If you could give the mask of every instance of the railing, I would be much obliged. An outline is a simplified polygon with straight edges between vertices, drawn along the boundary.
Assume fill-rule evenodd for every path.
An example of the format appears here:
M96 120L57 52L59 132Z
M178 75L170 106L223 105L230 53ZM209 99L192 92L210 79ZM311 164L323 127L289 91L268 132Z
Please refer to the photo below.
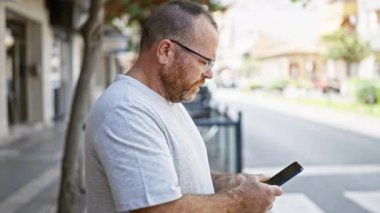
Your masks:
M235 173L242 172L242 131L241 126L242 112L237 112L237 118L233 119L229 114L226 108L223 113L216 109L206 108L201 109L197 108L188 109L194 121L201 133L207 147L210 166L212 171Z

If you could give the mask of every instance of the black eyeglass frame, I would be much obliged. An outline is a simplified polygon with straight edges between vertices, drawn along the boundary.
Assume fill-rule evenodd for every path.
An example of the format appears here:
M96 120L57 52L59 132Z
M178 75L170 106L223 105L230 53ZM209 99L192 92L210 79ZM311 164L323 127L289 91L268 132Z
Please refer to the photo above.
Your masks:
M187 51L196 55L207 61L206 67L206 71L209 70L211 70L215 62L215 60L209 58L205 56L204 56L196 51L190 48L175 40L171 39L168 39L172 42L178 45Z

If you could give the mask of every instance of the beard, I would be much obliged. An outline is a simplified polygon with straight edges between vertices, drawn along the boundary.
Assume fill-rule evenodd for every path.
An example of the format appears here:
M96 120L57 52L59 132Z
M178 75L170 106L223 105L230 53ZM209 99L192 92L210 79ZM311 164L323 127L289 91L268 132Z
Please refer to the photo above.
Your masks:
M196 96L196 95L199 91L199 87L203 85L205 81L204 79L201 79L195 82L190 86L189 85L189 89L183 91L181 96L182 98L182 102L190 102L194 100Z
M187 72L183 63L184 59L180 56L175 60L179 62L173 66L166 69L162 68L159 72L160 78L166 94L165 98L170 101L174 103L183 102L189 102L195 99L196 94L199 90L199 87L205 83L205 78L202 77L198 80L194 82L189 82L186 77L187 77Z

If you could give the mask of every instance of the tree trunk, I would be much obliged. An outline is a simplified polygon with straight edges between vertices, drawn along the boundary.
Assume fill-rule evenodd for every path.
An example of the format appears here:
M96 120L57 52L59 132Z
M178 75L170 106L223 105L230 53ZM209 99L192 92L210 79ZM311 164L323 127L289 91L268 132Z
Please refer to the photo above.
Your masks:
M348 92L348 79L350 72L350 63L346 61L343 61L344 65L343 72L340 77L340 94L343 96L347 96Z
M89 17L80 30L84 43L84 52L80 75L76 87L71 108L71 112L66 134L64 152L61 171L62 171L58 204L58 213L64 213L83 212L84 206L80 199L84 193L83 188L81 191L81 170L84 168L81 159L83 156L83 150L82 148L84 140L83 135L83 123L87 109L87 100L89 88L89 82L94 72L96 63L101 52L101 30L103 22L103 6L104 0L91 0L89 12Z

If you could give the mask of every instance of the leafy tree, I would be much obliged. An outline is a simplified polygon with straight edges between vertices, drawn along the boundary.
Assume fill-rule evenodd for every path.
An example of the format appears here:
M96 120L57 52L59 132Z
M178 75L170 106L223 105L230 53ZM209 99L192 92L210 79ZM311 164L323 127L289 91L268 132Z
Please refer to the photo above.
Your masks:
M86 22L81 27L78 33L83 37L84 49L80 75L74 92L69 121L66 134L64 151L62 163L62 172L58 202L58 212L63 213L84 212L85 210L82 201L85 191L81 186L81 182L83 171L83 143L83 122L88 109L87 97L90 89L89 82L92 78L93 74L97 68L93 62L99 60L101 56L101 40L104 23L104 12L105 18L109 21L116 17L120 17L124 14L129 14L129 24L136 20L140 25L149 15L151 10L165 2L164 0L90 0L90 5ZM207 5L212 11L225 9L221 4L215 1L201 0L197 2Z
M141 25L146 19L150 14L153 9L168 1L166 0L108 0L105 4L105 21L108 22L112 21L116 17L120 17L123 15L128 14L129 18L127 19L129 24L136 21ZM211 0L198 0L194 1L207 6L210 11L222 11L227 9L227 7L222 5L219 1Z
M370 49L369 44L361 40L361 39L357 32L353 32L344 28L342 28L332 33L322 36L322 41L327 49L324 54L326 58L334 60L343 60L346 64L347 69L346 72L347 76L352 75L352 65L356 64L362 60L370 54Z

